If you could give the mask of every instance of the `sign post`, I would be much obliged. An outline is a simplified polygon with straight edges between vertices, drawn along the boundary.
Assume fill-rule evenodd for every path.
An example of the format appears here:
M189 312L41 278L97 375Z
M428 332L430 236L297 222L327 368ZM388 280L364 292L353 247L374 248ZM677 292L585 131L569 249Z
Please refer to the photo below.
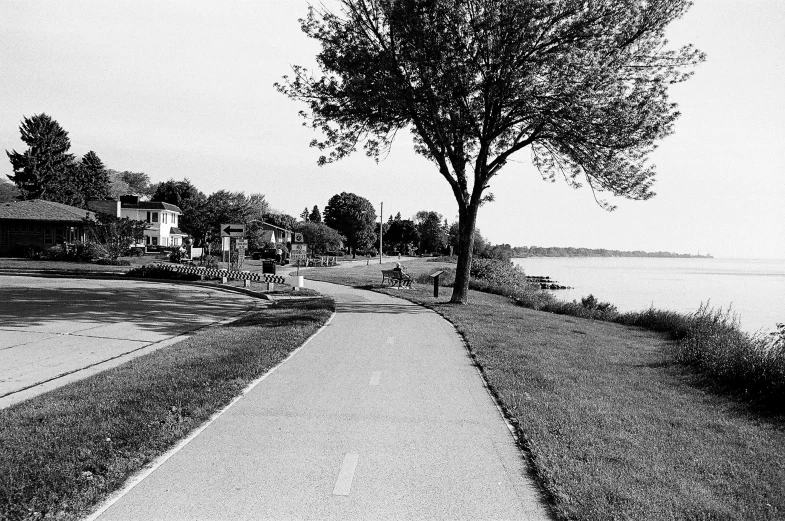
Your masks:
M231 239L245 239L246 224L221 224L220 228L222 240L222 244L225 252L228 252L227 267L231 268L231 256L232 252L231 243ZM237 259L238 268L241 264L240 252L244 255L244 246L242 250L238 250Z

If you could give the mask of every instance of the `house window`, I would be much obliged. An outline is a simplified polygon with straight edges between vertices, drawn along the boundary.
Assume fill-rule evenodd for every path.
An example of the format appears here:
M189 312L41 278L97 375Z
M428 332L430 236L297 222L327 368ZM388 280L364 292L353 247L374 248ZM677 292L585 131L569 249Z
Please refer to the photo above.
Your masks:
M158 237L152 237L152 244L153 246L157 246L158 244Z
M48 245L50 245L54 244L54 240L52 230L52 228L46 227L44 229L44 243Z
M167 212L163 212L162 215L162 222L163 224L167 224L168 222L168 216Z
M172 214L172 223L173 225L177 225L177 214Z
M158 222L159 218L158 212L152 212L152 222L154 223Z
M147 245L150 245L151 243L151 237L148 235L145 236L145 241Z

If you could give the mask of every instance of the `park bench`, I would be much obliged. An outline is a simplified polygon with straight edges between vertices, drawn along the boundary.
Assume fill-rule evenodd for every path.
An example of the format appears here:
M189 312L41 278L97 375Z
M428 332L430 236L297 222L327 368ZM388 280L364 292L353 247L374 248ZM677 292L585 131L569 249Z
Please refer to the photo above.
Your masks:
M396 286L400 288L403 287L411 288L412 279L409 275L398 270L381 270L383 276L382 285L386 282L390 284L391 287Z

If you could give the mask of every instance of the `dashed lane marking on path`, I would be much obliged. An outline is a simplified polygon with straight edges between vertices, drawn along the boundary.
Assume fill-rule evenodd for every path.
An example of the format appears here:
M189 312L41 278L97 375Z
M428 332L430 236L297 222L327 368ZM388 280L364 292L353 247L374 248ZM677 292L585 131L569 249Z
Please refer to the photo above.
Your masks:
M356 453L347 453L344 458L333 492L333 495L348 496L351 489L353 479L360 455Z

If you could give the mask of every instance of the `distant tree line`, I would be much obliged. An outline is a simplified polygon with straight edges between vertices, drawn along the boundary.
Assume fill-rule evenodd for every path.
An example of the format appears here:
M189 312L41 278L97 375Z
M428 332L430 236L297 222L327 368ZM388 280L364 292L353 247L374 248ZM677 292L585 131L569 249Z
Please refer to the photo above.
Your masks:
M660 251L656 252L632 251L623 251L619 250L565 247L541 247L537 246L525 247L512 247L508 244L487 247L492 257L502 258L531 257L640 257L663 258L712 258L711 255L702 255L682 254Z

